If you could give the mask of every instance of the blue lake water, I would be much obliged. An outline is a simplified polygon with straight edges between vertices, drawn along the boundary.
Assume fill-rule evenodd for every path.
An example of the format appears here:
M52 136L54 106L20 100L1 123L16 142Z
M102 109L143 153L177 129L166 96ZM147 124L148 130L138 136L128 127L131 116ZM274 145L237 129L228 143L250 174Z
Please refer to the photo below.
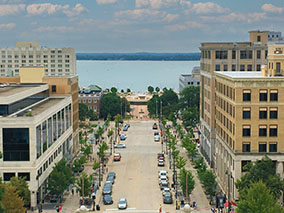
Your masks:
M118 88L120 90L129 88L133 91L138 92L142 92L146 91L149 85L156 87L165 88L163 87L172 88L178 92L179 78L180 74L187 74L191 73L193 67L201 65L199 61L87 61L77 60L77 72L79 76L79 86L83 86L85 87L91 84L96 84L104 89L114 87Z

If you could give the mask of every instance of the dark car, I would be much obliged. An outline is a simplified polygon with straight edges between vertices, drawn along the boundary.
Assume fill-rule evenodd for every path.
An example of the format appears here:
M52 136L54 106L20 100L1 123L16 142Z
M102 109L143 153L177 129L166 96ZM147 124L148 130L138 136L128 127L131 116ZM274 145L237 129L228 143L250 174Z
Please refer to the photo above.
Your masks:
M84 203L82 198L81 197L80 201L80 205L84 205L89 211L93 211L94 209L94 202L92 198L84 198Z
M108 176L106 181L108 181L112 183L113 185L114 181L114 177L112 176Z
M157 155L157 159L160 160L164 160L165 159L164 154L165 153L158 153Z
M127 135L123 134L120 136L120 140L126 140L126 136Z
M106 183L103 188L102 194L104 195L109 194L113 193L112 192L112 185L110 183Z
M115 172L109 172L108 175L108 177L111 176L115 177L114 178L115 180L116 176Z
M130 126L129 124L126 124L123 129L123 131L127 131Z
M170 193L166 193L163 197L163 203L166 204L172 204L173 202L172 195Z
M103 202L105 205L109 205L113 204L113 202L112 197L108 194L106 195L104 195L103 198Z
M155 129L159 128L158 127L156 123L154 123L152 128Z
M158 131L154 131L154 136L157 135L159 135L159 132Z

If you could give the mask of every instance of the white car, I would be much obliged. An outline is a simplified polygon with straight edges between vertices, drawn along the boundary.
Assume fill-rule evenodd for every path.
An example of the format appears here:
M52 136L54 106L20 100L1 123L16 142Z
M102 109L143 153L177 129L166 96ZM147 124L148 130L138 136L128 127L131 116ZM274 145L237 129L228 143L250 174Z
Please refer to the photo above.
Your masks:
M168 183L168 177L166 176L161 176L159 179L159 183L164 182L162 181L167 181Z
M164 166L164 160L158 160L158 166Z
M170 188L166 187L164 188L163 189L163 196L167 193L171 193Z
M161 141L160 140L160 136L159 135L155 135L154 137L154 141L157 142Z
M126 209L127 207L127 202L126 198L120 198L119 202L118 203L118 209Z
M126 145L122 143L121 143L114 145L114 148L126 148Z
M167 171L165 170L160 170L159 173L158 177L160 178L160 176L167 176Z

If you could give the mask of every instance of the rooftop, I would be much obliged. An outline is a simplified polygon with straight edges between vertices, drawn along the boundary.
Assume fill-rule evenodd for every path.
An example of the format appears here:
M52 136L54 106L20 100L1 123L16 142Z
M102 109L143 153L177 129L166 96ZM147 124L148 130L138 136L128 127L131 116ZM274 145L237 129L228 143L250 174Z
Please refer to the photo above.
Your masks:
M237 79L242 79L247 78L245 79L252 78L256 79L254 78L271 79L283 79L284 81L284 77L282 76L275 76L271 77L267 76L262 76L262 72L258 71L246 71L248 72L240 71L227 71L223 72L219 71L215 71L215 72L217 75L221 75L232 78Z

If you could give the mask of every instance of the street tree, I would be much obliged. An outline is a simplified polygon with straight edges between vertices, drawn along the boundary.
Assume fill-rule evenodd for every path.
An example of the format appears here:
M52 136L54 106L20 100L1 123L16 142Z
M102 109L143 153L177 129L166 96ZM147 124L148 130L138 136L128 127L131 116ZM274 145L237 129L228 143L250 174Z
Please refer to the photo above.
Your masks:
M15 187L17 194L23 199L24 203L25 206L29 206L30 202L30 192L29 188L28 183L25 179L26 178L18 177L12 177L9 182L8 185Z
M165 88L161 97L160 97L162 105L162 114L168 118L168 117L171 113L175 114L177 112L178 106L178 97L176 93L171 89L169 89Z
M81 103L79 103L79 118L81 121L85 120L87 116L88 108L85 104Z
M250 188L247 189L245 193L241 196L239 201L238 203L238 207L237 212L240 213L271 213L283 213L284 211L280 206L275 200L274 197L270 191L262 181L260 179L260 181L252 183L251 182Z
M94 159L93 166L93 170L96 171L99 167L100 169L100 164L98 160L96 159Z
M74 183L74 178L72 174L72 169L67 166L67 162L64 158L54 165L53 169L48 178L48 190L50 190L51 194L60 195L62 195L64 191L68 188L70 184Z
M111 88L111 92L113 93L117 93L118 90L116 89L118 88L112 87Z
M85 145L80 148L82 149L80 149L82 153L87 157L85 158L89 158L89 157L92 152L92 146L88 143L85 144Z
M127 88L127 93L130 93L131 91L131 89L129 88Z
M160 90L160 88L158 87L156 87L155 90L158 94Z
M0 213L4 213L5 212L2 204L2 199L5 192L4 187L3 183L2 185L2 180L0 177Z
M284 190L284 182L280 175L276 173L276 168L275 170L274 164L272 160L266 156L261 160L254 163L250 163L245 167L246 171L246 172L240 179L236 181L236 187L240 192L240 197L242 197L242 195L247 194L247 190L251 187L251 184L256 182L261 181L266 185L275 199L279 199Z
M181 113L181 118L183 122L183 126L186 128L191 127L195 127L199 122L199 109L196 107L188 107L184 109Z
M197 155L198 151L196 145L189 136L190 135L186 135L182 140L182 147L186 149L189 157L193 160L193 158Z
M179 177L181 187L184 194L186 197L187 195L189 196L192 192L195 186L195 182L192 174L190 170L186 170L185 168L182 168L180 171L178 178ZM188 192L188 194L185 193ZM187 182L187 186L186 184Z
M121 89L121 93L124 93L124 91L125 90Z
M148 92L152 94L154 92L154 88L152 86L148 86L147 90L148 88Z
M182 156L177 156L176 161L176 165L178 169L182 169L186 164L187 160Z
M102 96L100 106L100 114L102 118L106 119L108 115L111 115L111 119L112 118L116 115L121 113L121 98L116 93L109 93Z
M75 184L78 190L79 190L80 196L82 196L84 192L84 198L85 197L90 196L91 194L91 187L93 183L93 179L92 175L88 175L84 172L82 172L80 176L76 179Z
M186 109L188 107L194 107L199 108L200 96L200 87L198 86L190 86L185 88L184 88L180 94L179 104L179 108L182 109Z
M159 116L160 112L160 97L156 94L154 94L150 100L148 100L147 104L147 108L149 112L150 116L155 116L157 113Z
M214 173L210 170L206 170L200 173L199 174L200 181L204 188L207 195L211 195L212 196L216 195L217 187L216 177Z
M15 187L10 185L6 185L2 184L5 193L4 194L1 201L2 204L4 209L5 209L5 212L14 213L25 212L26 210L26 208L24 208L24 201L18 194Z
M98 120L98 114L91 109L88 109L86 116L86 117L90 119L90 121L94 121Z

